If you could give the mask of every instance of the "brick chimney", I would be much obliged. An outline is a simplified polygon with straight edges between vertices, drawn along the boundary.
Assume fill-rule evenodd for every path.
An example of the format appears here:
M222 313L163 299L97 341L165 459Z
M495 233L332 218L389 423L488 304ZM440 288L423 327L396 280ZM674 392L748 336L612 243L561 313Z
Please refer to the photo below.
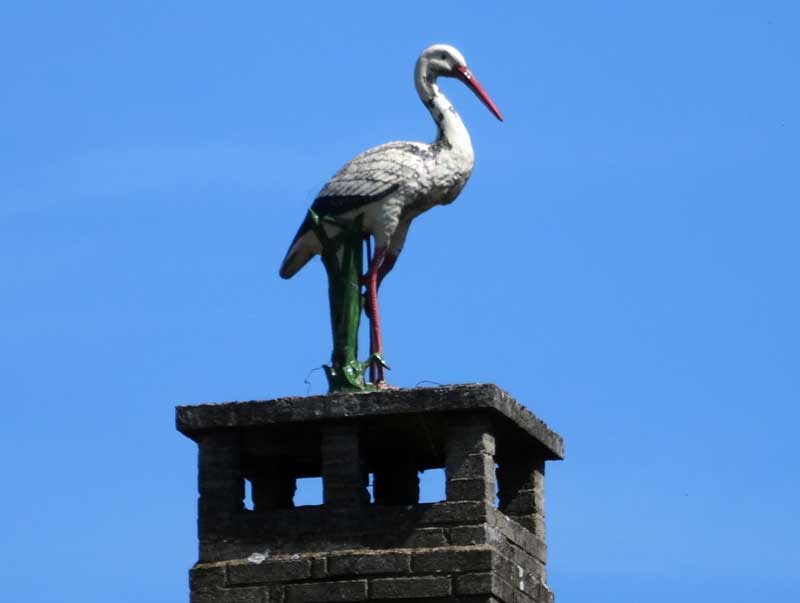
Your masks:
M545 581L544 461L563 458L562 438L497 386L475 384L177 407L177 429L199 445L198 561L190 571L191 603L303 603L404 601L486 603L550 603L554 598ZM420 504L418 471L444 467L446 479L446 501ZM322 477L323 505L293 506L297 478ZM245 479L251 483L253 509L244 508ZM372 475L374 501L366 487Z

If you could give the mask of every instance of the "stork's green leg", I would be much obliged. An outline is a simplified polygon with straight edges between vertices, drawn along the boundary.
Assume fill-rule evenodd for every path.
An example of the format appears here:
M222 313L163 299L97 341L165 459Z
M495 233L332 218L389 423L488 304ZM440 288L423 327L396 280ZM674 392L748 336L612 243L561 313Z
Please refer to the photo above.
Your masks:
M323 247L321 257L328 277L330 310L333 344L331 364L324 366L329 386L329 392L374 390L374 386L365 380L364 375L370 363L358 361L358 333L363 303L361 288L361 277L363 269L362 247L364 238L360 218L351 223L335 222L338 233L332 237L327 234L323 223L313 210L309 210L308 219Z

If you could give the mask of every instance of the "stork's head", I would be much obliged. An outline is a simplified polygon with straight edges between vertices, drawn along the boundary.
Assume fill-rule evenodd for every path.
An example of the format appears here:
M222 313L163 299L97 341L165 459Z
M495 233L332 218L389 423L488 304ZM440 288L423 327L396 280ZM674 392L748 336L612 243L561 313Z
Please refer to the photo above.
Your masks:
M433 86L436 78L441 76L457 78L467 85L493 114L502 122L502 116L499 110L467 66L466 61L461 53L455 47L445 44L435 44L425 49L418 60L416 67L416 78L418 86L428 84Z

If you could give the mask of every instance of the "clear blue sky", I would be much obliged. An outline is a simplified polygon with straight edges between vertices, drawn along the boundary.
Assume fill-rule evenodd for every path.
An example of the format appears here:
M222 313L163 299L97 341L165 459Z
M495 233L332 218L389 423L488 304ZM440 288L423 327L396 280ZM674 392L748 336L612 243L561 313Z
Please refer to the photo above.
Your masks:
M186 571L195 559L195 447L172 427L174 404L297 395L325 390L321 371L303 379L330 354L324 275L318 261L286 283L276 276L279 263L308 203L342 163L366 147L394 139L431 140L435 129L412 87L412 66L422 47L444 41L458 46L507 118L500 125L458 81L443 84L473 134L477 159L473 178L455 204L426 213L413 225L404 254L381 290L386 352L394 384L498 382L566 438L567 461L550 466L548 482L550 581L559 602L800 601L798 403L800 172L800 9L794 1L659 2L434 2L354 3L5 1L0 9L0 369L3 403L0 439L3 600L31 603L188 602Z

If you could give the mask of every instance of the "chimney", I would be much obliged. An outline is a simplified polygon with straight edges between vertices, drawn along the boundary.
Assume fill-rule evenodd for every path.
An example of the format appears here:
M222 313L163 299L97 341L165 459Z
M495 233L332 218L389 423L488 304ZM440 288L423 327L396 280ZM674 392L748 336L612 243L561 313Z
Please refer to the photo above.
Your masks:
M448 386L177 407L177 429L198 444L198 519L199 559L190 572L191 603L278 603L377 602L552 603L553 596L546 583L544 491L545 461L563 459L563 439L501 389L491 383ZM446 479L446 501L420 504L418 472L443 467ZM293 500L297 478L322 477L323 505L295 506ZM252 486L252 510L244 506L245 480ZM367 488L372 479L373 497Z

